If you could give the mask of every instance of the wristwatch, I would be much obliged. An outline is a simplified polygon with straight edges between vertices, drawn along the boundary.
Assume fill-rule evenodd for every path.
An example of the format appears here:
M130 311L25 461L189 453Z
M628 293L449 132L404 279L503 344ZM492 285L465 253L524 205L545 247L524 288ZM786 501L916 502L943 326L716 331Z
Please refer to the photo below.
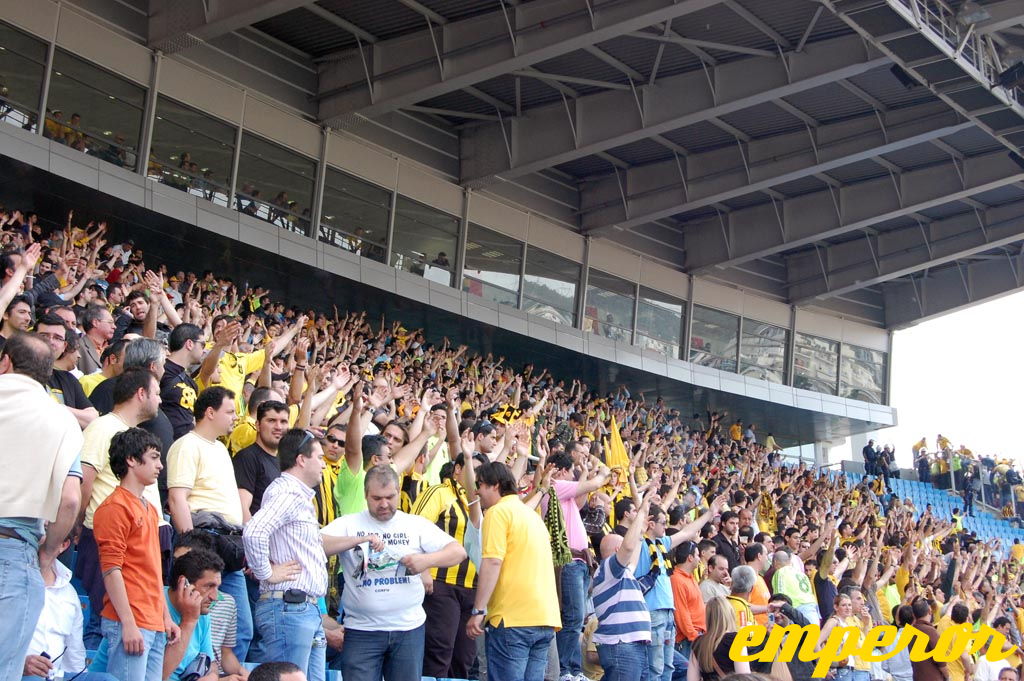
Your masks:
M480 609L475 609L475 608L471 610L471 616L482 616L486 615L486 610Z

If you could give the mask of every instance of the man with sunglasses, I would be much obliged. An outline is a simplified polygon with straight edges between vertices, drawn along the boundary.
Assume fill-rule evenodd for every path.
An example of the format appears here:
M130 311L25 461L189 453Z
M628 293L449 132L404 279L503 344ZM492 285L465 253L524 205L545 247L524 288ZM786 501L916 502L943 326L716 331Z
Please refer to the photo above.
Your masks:
M262 506L245 527L243 538L247 561L254 577L259 580L259 597L255 610L255 623L263 645L264 659L271 661L288 661L298 666L310 679L321 680L325 677L326 640L317 600L326 595L328 586L327 561L313 504L315 489L321 482L325 465L322 446L310 432L292 428L284 434L278 446L278 457L282 474L269 485L264 493Z

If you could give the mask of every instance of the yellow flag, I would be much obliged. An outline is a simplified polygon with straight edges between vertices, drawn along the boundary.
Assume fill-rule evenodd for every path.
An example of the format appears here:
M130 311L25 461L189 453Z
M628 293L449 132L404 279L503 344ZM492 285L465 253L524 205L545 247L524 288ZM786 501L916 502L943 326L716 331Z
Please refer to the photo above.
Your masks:
M625 482L628 477L629 461L629 457L622 439L619 427L613 414L611 421L609 443L606 452L607 464L611 467L620 467L620 481Z

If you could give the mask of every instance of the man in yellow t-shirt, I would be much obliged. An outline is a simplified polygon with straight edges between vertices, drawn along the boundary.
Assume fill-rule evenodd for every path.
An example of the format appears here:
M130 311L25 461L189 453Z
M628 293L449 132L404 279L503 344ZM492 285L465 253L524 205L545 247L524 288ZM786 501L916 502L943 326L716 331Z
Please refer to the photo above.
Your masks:
M973 670L974 664L969 652L965 651L962 654L947 662L948 681L964 681L973 677ZM941 618L935 626L940 636L948 629L966 624L970 614L968 606L962 603L954 603L949 609L949 613Z
M240 325L236 335L230 345L231 351L224 351L218 362L217 369L212 373L218 379L208 385L199 385L201 389L217 386L226 388L234 393L235 410L238 415L244 412L243 388L247 377L263 369L264 363L288 346L308 320L305 315L300 315L293 326L267 344L265 348L252 352L237 352L241 331ZM214 319L212 326L212 336L217 338L222 329L235 321L230 315L220 315ZM295 370L303 371L306 366L298 365Z
M477 478L480 499L486 511L482 529L482 557L474 605L466 632L475 639L487 629L486 643L488 678L542 678L547 662L547 654L555 632L562 626L555 583L551 547L547 529L539 514L527 507L518 497L516 480L507 466L498 461L481 466Z

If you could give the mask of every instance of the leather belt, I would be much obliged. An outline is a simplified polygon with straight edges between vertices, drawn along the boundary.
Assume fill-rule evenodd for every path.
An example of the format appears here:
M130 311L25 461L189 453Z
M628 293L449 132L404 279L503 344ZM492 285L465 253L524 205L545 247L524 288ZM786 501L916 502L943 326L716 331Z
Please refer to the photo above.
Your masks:
M21 541L25 541L23 537L13 529L6 527L0 526L0 538L4 538L15 539Z
M274 599L283 600L285 592L279 591L272 591L270 592L264 592L259 595L259 600L267 600ZM318 598L307 594L306 597L306 603L317 604L319 599Z

